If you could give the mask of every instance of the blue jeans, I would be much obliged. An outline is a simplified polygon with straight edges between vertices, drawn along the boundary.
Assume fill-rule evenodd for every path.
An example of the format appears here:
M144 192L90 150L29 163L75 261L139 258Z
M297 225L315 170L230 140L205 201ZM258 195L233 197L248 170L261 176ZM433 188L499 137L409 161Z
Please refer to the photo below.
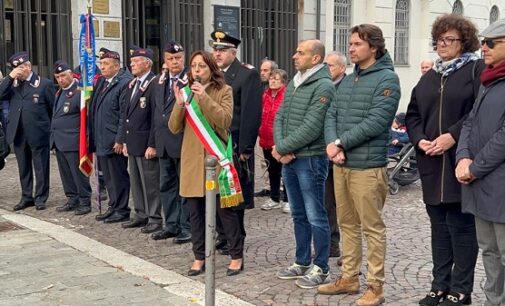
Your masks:
M307 157L298 157L288 164L283 166L282 173L287 191L294 227L296 246L296 264L307 266L311 264L311 241L314 241L315 256L313 263L322 269L325 273L329 270L328 263L330 239L330 232L328 218L324 203L324 196L325 182L328 171L328 161L326 155Z

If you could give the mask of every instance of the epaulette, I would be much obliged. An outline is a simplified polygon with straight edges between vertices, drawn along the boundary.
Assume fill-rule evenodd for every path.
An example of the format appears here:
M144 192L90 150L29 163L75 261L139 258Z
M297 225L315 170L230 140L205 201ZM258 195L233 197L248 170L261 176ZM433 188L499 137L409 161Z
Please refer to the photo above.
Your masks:
M253 65L245 63L242 63L242 66L248 69L255 69L255 67Z

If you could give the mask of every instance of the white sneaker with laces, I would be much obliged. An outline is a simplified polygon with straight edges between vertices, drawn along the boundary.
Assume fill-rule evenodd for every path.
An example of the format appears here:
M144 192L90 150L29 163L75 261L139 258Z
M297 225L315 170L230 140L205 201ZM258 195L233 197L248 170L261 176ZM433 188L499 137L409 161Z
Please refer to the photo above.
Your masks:
M269 198L269 199L265 201L265 202L261 207L262 210L269 210L274 209L281 208L281 203L273 201L273 200Z
M282 202L281 207L282 205L282 212L288 214L292 213L291 212L289 204L289 202Z

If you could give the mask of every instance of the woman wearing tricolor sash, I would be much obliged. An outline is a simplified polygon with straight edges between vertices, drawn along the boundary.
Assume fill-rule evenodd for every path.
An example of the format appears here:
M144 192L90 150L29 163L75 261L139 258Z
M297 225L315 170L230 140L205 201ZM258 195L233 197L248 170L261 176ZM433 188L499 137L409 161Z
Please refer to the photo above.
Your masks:
M228 132L232 119L233 100L232 89L225 82L223 73L219 70L215 61L210 53L203 51L197 51L192 54L190 61L189 85L180 90L175 84L172 89L175 93L177 105L173 108L168 125L173 134L184 132L181 154L180 195L186 198L189 206L193 249L195 259L188 273L189 277L201 274L204 270L205 262L205 171L204 160L207 154L211 154L217 157L220 162L218 183L220 194L216 199L217 211L222 221L230 247L231 260L227 272L229 276L239 274L243 266L242 261L244 240L241 233L239 219L234 210L230 208L239 204L243 199L231 152L231 143L228 143Z

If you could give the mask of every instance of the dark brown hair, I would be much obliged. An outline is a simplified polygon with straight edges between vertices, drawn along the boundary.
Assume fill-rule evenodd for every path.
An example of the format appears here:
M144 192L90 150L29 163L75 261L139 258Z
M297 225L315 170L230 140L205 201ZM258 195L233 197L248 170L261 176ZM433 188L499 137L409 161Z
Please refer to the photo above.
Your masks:
M360 39L368 42L369 46L373 48L373 47L377 49L375 56L375 60L381 57L386 53L385 42L382 31L379 27L371 24L361 24L355 26L350 29L351 34L357 33Z
M288 76L286 71L282 69L273 69L270 75L271 76L279 75L281 77L281 81L283 85L287 85L288 81Z
M190 67L194 58L198 55L202 56L204 62L209 66L210 72L210 79L211 85L209 86L213 86L217 89L220 90L226 85L223 72L220 71L214 58L212 54L208 52L201 50L193 52L190 58ZM194 81L194 79L190 70L188 74L189 82L190 87Z
M438 17L435 21L432 26L431 34L434 48L435 52L437 47L436 43L439 37L444 33L450 30L454 30L458 32L460 36L462 48L462 53L469 52L475 52L480 48L480 44L478 38L478 31L475 25L469 20L461 15L457 14L446 14Z

